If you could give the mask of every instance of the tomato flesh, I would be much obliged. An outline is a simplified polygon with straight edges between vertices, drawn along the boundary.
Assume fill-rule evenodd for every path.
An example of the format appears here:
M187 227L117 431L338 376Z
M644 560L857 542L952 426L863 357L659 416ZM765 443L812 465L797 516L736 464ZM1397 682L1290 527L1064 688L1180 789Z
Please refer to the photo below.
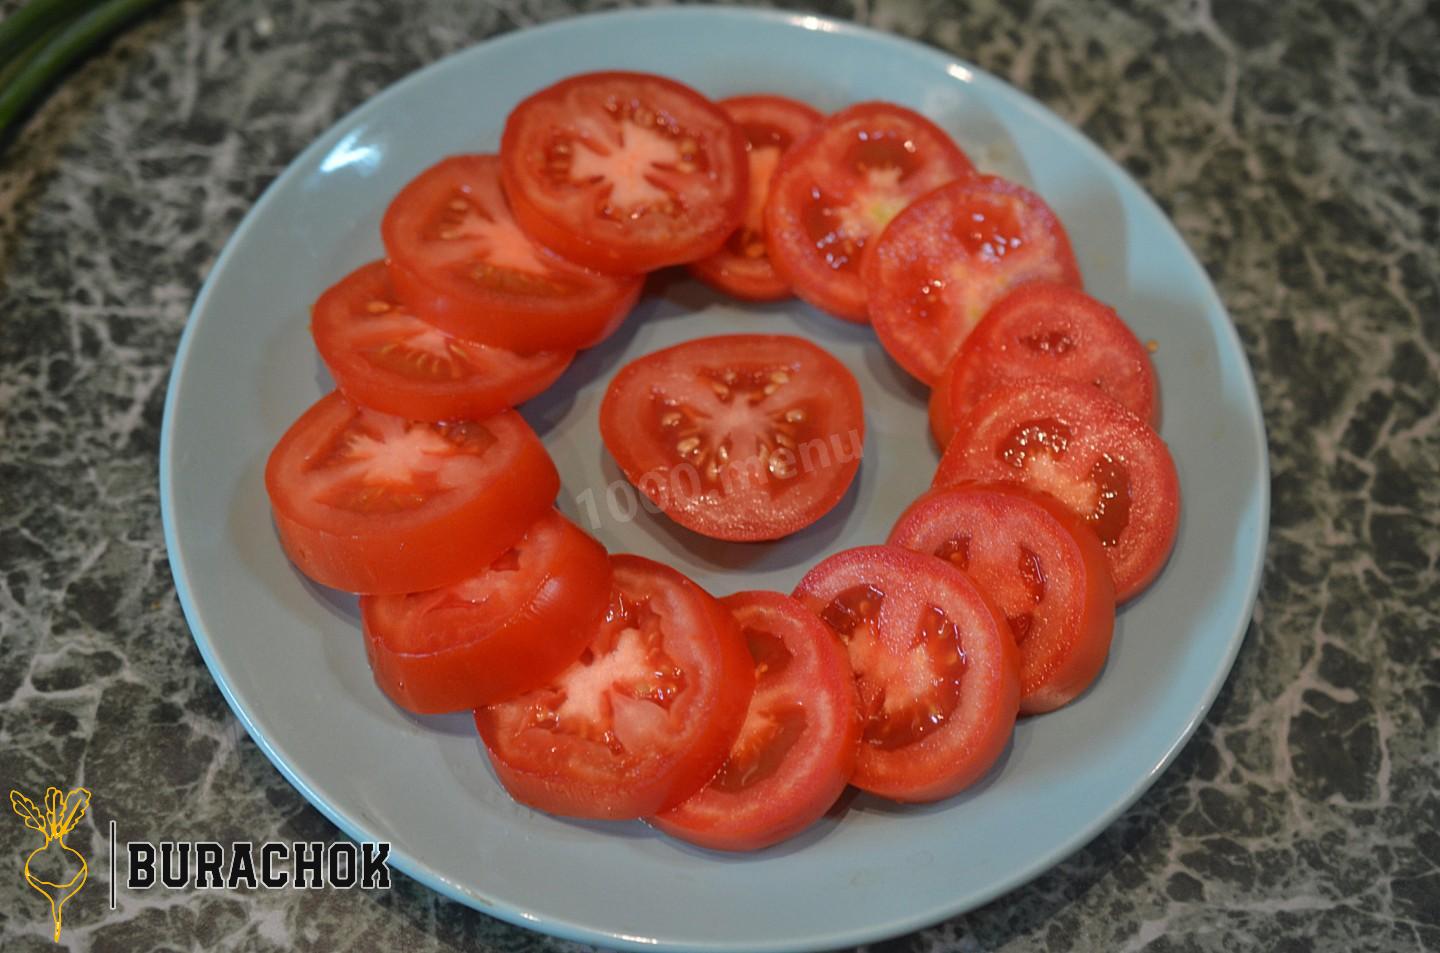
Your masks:
M826 118L809 137L784 156L773 177L764 215L769 255L777 273L806 301L838 317L859 322L867 320L866 290L859 267L868 247L898 213L918 197L947 182L974 174L970 161L942 130L919 114L890 103L859 103Z
M379 594L410 592L447 586L483 569L522 536L528 526L548 510L559 487L559 475L539 439L518 415L508 410L482 421L419 422L367 410L334 391L307 410L280 439L267 462L265 479L280 540L292 562L315 582L352 592Z
M618 327L640 294L642 283L638 278L601 275L565 260L535 243L520 230L500 183L500 162L494 155L452 155L424 171L395 196L380 225L395 293L418 316L453 336L525 353L551 350L570 351L597 343Z
M1017 649L1005 622L968 576L944 561L888 545L848 550L825 559L806 575L794 594L845 642L857 684L864 727L853 783L865 790L900 801L928 801L950 796L975 782L995 763L1007 744L1017 715L1020 686Z
M858 385L845 366L809 342L789 336L734 335L693 340L646 356L626 366L612 381L601 408L601 433L607 448L629 480L676 522L708 537L735 541L774 540L814 523L841 500L858 470L864 439L864 414Z
M1013 486L969 484L933 491L913 503L899 518L887 543L939 557L970 575L1006 619L1018 647L1021 683L1020 713L1036 714L1057 709L1077 697L1096 678L1107 656L1113 630L1115 601L1106 553L1093 533L1059 502Z
M671 568L634 556L613 556L613 590L605 613L579 658L545 686L506 702L476 710L476 722L500 781L517 801L552 814L599 819L635 818L661 813L693 794L719 769L740 731L755 682L753 665L735 618L701 588Z
M779 96L757 95L722 100L719 104L735 121L745 137L749 168L748 198L743 221L717 253L690 265L691 272L719 290L746 300L763 301L780 300L791 296L790 285L775 272L767 251L764 226L764 211L771 179L783 153L795 142L805 138L822 119L821 114L806 104Z
M777 843L809 827L832 806L853 773L860 727L855 685L845 651L832 634L805 607L793 599L774 592L744 592L721 601L735 615L748 644L757 680L741 732L722 767L705 788L649 822L664 832L702 846L722 850L754 850Z
M977 176L943 186L917 200L891 222L867 256L864 277L871 321L883 347L908 372L928 384L935 384L970 332L992 306L1013 289L1035 280L1079 286L1082 280L1068 238L1058 218L1037 194L996 176Z
M702 258L717 250L743 218L748 172L743 135L720 108L688 87L663 77L640 73L604 72L575 76L536 93L516 106L507 120L501 147L505 187L521 227L540 243L585 266L612 273L633 274Z
M1020 484L1056 498L1086 523L1104 545L1119 603L1131 599L1155 580L1173 547L1178 524L1179 484L1174 462L1163 440L1145 422L1089 384L1050 378L1033 378L1003 383L977 404L958 424L957 433L942 459L933 485L939 487L967 481L994 481Z

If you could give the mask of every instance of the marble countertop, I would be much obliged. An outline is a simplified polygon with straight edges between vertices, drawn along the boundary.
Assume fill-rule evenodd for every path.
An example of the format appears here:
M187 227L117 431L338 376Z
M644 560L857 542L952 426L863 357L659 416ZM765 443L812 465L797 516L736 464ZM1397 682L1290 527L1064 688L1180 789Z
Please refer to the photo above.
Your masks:
M1089 845L1039 879L967 915L880 946L890 950L1440 950L1440 328L1440 22L1427 0L1319 0L1315 4L1144 0L952 4L935 0L857 0L812 7L947 49L1032 93L1124 164L1161 203L1214 278L1242 336L1264 403L1273 471L1273 524L1257 614L1229 681L1193 741L1140 801ZM412 70L487 36L612 3L584 0L248 2L193 0L162 9L75 73L0 157L0 782L33 793L51 783L91 784L104 794L74 837L101 859L107 823L169 839L331 840L338 834L274 769L233 718L195 649L177 603L160 528L155 459L167 374L192 298L241 215L298 151L344 112ZM125 894L114 913L102 902L108 872L95 869L95 895L68 908L60 950L522 950L572 948L454 904L397 874L393 891ZM53 950L42 897L0 868L0 947L15 952ZM0 825L0 866L30 849L19 819Z

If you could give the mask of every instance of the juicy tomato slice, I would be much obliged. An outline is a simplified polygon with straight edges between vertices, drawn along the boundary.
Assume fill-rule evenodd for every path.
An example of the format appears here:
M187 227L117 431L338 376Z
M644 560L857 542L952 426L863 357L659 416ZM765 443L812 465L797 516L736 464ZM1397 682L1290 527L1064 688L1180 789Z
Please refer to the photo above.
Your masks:
M845 642L858 689L864 725L853 785L900 802L932 801L947 797L974 783L994 764L1008 743L1017 716L1020 687L1017 649L1005 622L969 577L945 561L892 546L872 546L843 551L822 561L803 578L794 594Z
M517 351L573 350L595 344L617 328L639 296L643 283L639 278L602 275L570 263L534 243L520 229L501 189L499 159L490 155L460 155L444 159L412 180L392 201L380 225L396 293L422 318L459 337Z
M907 508L893 528L887 543L942 558L968 574L1006 619L1018 647L1021 684L1020 713L1034 715L1064 706L1085 690L1103 668L1113 633L1115 602L1107 558L1095 534L1059 502L1015 486L970 484L930 491Z
M384 262L374 262L356 270L326 291L312 308L311 330L320 353L341 391L355 402L378 411L417 420L476 419L486 417L536 396L559 378L573 358L573 352L555 351L525 355L452 336L413 315L393 294Z
M719 104L736 123L744 134L749 162L748 200L742 225L731 234L722 248L711 256L692 263L690 271L717 289L744 300L761 301L780 300L792 296L789 284L775 272L767 251L764 226L764 211L771 179L782 155L796 142L805 138L823 118L819 112L804 103L776 95L752 95L723 100Z
M547 685L510 701L476 710L476 722L500 781L517 801L552 814L597 819L626 819L658 814L687 798L714 776L738 735L755 683L754 666L735 618L698 585L669 567L633 555L612 556L613 586L608 607L580 658Z
M588 643L610 598L611 570L606 549L554 510L535 522L518 542L481 572L451 586L418 593L362 597L360 601L368 657L378 685L398 706L422 714L467 710L499 702L543 686L575 661Z
M1176 538L1180 500L1178 474L1166 444L1147 423L1091 385L1053 378L1031 378L1002 384L958 422L957 433L943 456L933 484L938 487L969 481L1018 483L1056 498L1086 522L1105 546L1118 603L1128 601L1149 585L1162 569Z
M603 72L575 76L533 94L511 111L500 143L505 187L520 226L540 243L581 264L607 272L633 274L699 259L717 250L743 218L748 169L742 134L719 107L688 87L667 78L643 73Z
M1017 286L1036 280L1079 286L1082 280L1066 233L1059 220L1038 195L997 176L978 176L941 187L921 198L895 217L866 257L863 273L871 320L883 347L904 369L928 384L934 384L971 330L993 305Z
M955 417L952 410L951 383L951 376L948 371L943 373L936 383L928 401L928 419L933 438L942 451L947 447L955 432Z
M1158 382L1148 352L1115 311L1075 287L1036 282L1018 288L996 303L967 337L946 374L952 416L961 417L989 392L1004 381L1027 377L1060 377L1094 385L1153 426L1158 422Z
M339 589L365 594L403 593L448 586L480 571L511 546L549 509L559 488L559 475L537 436L513 410L480 421L418 422L365 409L334 391L307 410L280 439L267 461L265 480L279 537L288 556L311 580Z
M629 480L671 518L691 530L716 539L746 541L778 539L813 523L838 504L855 477L863 450L864 420L860 391L852 375L839 361L806 340L789 336L733 335L698 339L650 354L627 365L611 382L601 408L601 434L607 448Z
M708 785L672 809L649 820L651 824L668 834L708 848L722 850L754 850L780 842L812 825L833 805L853 774L861 728L855 684L845 649L830 630L798 601L775 592L744 592L721 601L736 617L749 647L756 674L756 684L743 727L723 766Z
M836 316L861 323L867 320L866 290L860 267L868 246L900 211L921 195L945 183L974 174L970 161L942 130L921 115L894 104L873 102L854 105L828 117L801 143L784 156L773 176L764 215L769 255L776 271L802 299Z

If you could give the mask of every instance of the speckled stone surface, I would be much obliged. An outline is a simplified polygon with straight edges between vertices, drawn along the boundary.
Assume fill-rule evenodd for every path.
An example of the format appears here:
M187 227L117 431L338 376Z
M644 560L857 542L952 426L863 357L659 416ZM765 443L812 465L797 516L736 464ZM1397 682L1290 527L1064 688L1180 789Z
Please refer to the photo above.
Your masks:
M1166 209L1215 279L1245 342L1264 400L1274 471L1272 533L1257 616L1225 690L1193 741L1149 793L1091 844L1038 880L968 915L880 946L894 950L1440 950L1440 192L1440 10L1423 0L1262 2L856 0L813 7L945 48L1031 92L1121 160ZM62 950L534 950L570 947L455 905L398 875L392 892L121 893L119 910L107 910L104 836L110 819L130 838L331 840L337 833L278 774L236 723L200 660L177 604L160 531L155 465L166 376L191 300L240 216L295 153L345 111L415 68L487 36L612 3L569 0L298 2L205 2L168 6L79 70L0 156L0 783L33 793L52 783L92 785L96 806L70 840L92 859L92 884L67 910ZM52 950L44 899L23 884L18 866L34 834L0 819L0 947L9 952Z

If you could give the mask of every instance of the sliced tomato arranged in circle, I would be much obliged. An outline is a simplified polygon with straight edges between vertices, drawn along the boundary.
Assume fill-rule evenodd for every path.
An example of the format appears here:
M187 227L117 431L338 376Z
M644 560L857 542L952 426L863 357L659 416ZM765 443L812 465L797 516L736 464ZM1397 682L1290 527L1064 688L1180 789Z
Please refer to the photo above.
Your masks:
M978 176L937 189L922 197L894 218L866 257L863 273L871 320L883 347L906 370L926 384L933 384L989 308L1016 287L1036 280L1079 286L1082 280L1066 233L1058 218L1037 194L997 176Z
M1075 287L1036 282L1016 289L998 302L966 338L945 377L953 416L962 416L991 390L1009 379L1044 376L1060 377L1094 385L1153 426L1158 420L1158 382L1148 352L1115 311Z
M404 593L450 585L485 568L523 535L529 525L549 510L559 487L558 473L535 433L513 410L480 421L418 422L365 409L334 391L309 408L280 439L267 461L265 480L280 541L292 562L312 580L334 588L365 594Z
M501 189L499 159L490 155L459 155L444 159L415 178L391 202L380 225L395 293L420 317L452 335L524 353L552 350L573 350L595 344L617 328L640 295L642 279L604 275L582 268L540 247L521 231Z
M588 643L610 598L611 570L606 549L554 510L535 522L518 542L481 572L451 586L417 593L362 597L360 601L368 657L378 685L398 706L422 714L467 710L503 701L544 685L575 661Z
M692 89L667 78L643 73L603 72L573 76L528 97L509 114L501 142L504 183L518 222L536 241L583 265L612 273L633 274L699 259L717 250L742 220L747 189L748 166L742 135L722 109Z
M476 723L501 783L517 801L543 811L564 816L601 819L639 818L663 812L693 794L719 770L740 731L755 683L754 666L734 617L703 589L673 569L636 556L612 556L614 579L609 607L580 658L545 687L476 711Z
M824 117L805 103L775 95L752 95L723 100L719 104L738 125L745 137L749 166L748 198L743 222L718 252L691 264L690 269L697 276L719 290L744 300L763 301L780 300L792 296L789 284L776 273L770 261L765 240L764 213L770 182L782 154L812 131Z
M772 179L764 216L769 253L776 272L806 301L838 317L857 322L867 321L866 289L861 277L861 263L868 247L898 213L918 197L949 181L973 175L972 163L943 130L919 114L891 103L873 102L854 105L826 118L807 139L784 156Z
M573 352L542 352L528 356L455 337L414 316L393 294L384 262L374 262L356 270L326 291L312 308L311 330L320 353L341 391L359 404L378 411L417 420L476 419L486 417L536 396L559 378L573 358Z
M977 781L998 759L1011 737L1018 710L1020 687L1017 650L1006 623L968 576L944 561L894 546L872 546L842 551L823 560L804 577L793 594L835 632L846 645L857 685L864 725L853 785L900 802L932 801L947 797Z
M1082 518L1098 536L1109 560L1117 602L1128 601L1149 585L1162 570L1177 534L1180 488L1174 462L1164 441L1148 424L1090 384L1051 378L1034 378L1008 382L993 391L958 422L957 434L943 456L933 484L938 487L969 481L1018 483L1053 496Z
M629 480L678 524L712 538L734 541L775 540L816 522L841 500L858 470L864 442L864 418L860 391L851 373L834 358L808 341L790 336L734 335L698 339L649 354L630 363L611 381L601 408L600 427L605 445Z
M942 558L968 574L1004 615L1018 646L1021 683L1020 713L1036 714L1060 708L1084 691L1100 672L1110 648L1116 603L1107 558L1095 534L1059 502L1010 484L966 484L932 491L908 507L894 526L887 543Z
M845 649L826 626L798 601L775 592L742 592L721 601L736 616L754 660L756 685L741 732L722 767L708 785L672 809L649 820L654 826L668 834L708 848L723 850L754 850L777 843L809 827L832 806L849 781L857 758L860 726L856 688Z

